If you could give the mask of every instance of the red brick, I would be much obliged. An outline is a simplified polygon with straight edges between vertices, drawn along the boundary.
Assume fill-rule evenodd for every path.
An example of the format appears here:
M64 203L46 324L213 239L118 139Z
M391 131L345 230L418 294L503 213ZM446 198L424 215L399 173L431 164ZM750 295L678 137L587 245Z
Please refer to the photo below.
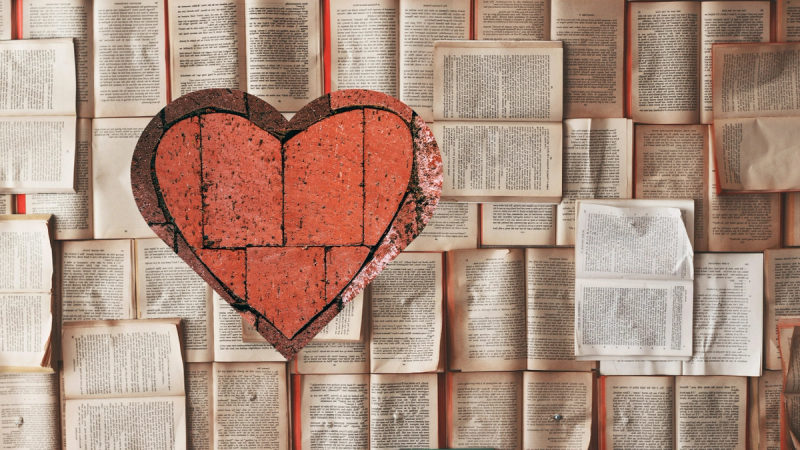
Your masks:
M390 112L365 108L365 131L364 135L365 171L364 244L375 245L388 227L394 217L407 189L413 163L413 146L410 130L400 117Z
M301 248L297 247L248 247L247 252L247 269L248 301L253 308L265 316L284 336L291 338L325 307L325 282L324 249L320 247Z
M194 252L212 274L218 278L222 284L229 288L236 296L243 300L247 300L247 294L245 282L246 271L245 250L211 249L199 249Z
M380 92L360 89L351 89L332 92L330 95L330 105L332 110L356 106L376 106L383 107L392 111L401 117L409 124L412 120L413 110L406 104L390 96Z
M202 246L203 235L202 226L202 198L201 189L200 130L199 119L195 117L178 122L166 131L157 149L155 169L164 200L169 212L186 239L187 243L193 247L198 248Z
M284 214L286 241L287 245L344 245L361 244L363 236L363 112L359 110L338 114L316 123L290 140L285 145L285 207Z
M205 189L204 233L206 237L205 247L238 247L282 244L283 239L281 231L283 202L281 168L281 144L276 138L243 117L226 114L209 114L202 117L203 178Z
M369 247L358 246L356 247L333 247L328 249L326 253L326 298L328 302L334 299L347 285L359 271L368 256L370 251Z

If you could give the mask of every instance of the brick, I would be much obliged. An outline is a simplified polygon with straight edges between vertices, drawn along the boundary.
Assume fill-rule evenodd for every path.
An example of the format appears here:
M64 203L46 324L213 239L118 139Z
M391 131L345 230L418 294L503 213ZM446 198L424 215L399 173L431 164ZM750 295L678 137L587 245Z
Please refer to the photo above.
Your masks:
M406 104L390 96L380 92L360 89L350 89L332 92L330 95L330 106L333 111L343 108L357 106L376 106L385 108L391 110L402 118L409 124L412 120L413 110Z
M207 114L202 117L202 140L204 196L204 231L206 248L257 246L282 244L282 207L283 201L281 167L281 144L276 138L243 117L227 114Z
M303 132L295 136L284 145L285 157L285 206L284 213L286 245L358 245L363 239L363 113L360 109L335 115L316 123Z
M326 298L328 302L334 299L348 284L359 271L369 255L370 251L370 247L359 246L354 247L331 247L326 252Z
M200 248L203 242L202 217L201 171L200 140L200 124L197 116L177 123L167 130L162 138L157 151L155 168L164 200L168 210L189 245L195 248Z
M246 271L245 250L213 249L198 249L195 252L211 273L218 278L221 283L228 288L243 301L247 301L246 281L245 283Z
M325 276L324 251L323 247L248 247L247 252L247 267L248 301L253 308L263 315L285 336L290 339L324 308Z
M364 152L365 156L365 171L364 240L365 245L375 245L391 223L406 192L413 164L413 144L410 130L400 117L390 112L372 109L365 109Z

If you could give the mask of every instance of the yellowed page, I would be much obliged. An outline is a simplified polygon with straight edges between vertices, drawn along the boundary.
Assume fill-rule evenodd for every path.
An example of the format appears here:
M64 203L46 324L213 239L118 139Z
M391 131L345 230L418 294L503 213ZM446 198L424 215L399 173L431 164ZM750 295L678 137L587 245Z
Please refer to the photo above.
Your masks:
M54 216L53 224L55 228L54 238L58 240L63 239L69 240L76 239L93 239L92 184L91 149L92 125L90 119L79 119L77 123L77 137L75 171L75 193L49 194L32 194L26 195L26 213L41 214L50 214Z
M207 283L167 245L160 239L141 239L135 241L137 318L156 318L177 317L181 318L186 362L205 362L214 360L213 349L213 291Z
M701 123L710 124L714 122L712 99L712 44L719 43L739 43L770 42L770 1L739 1L731 2L709 1L701 3L701 10L702 84L701 88L702 98Z
M478 205L473 203L457 203L440 201L433 216L421 233L406 247L405 251L447 251L459 249L469 249L478 247Z
M746 450L747 446L746 436L747 426L747 379L743 377L710 377L680 376L675 378L677 429L677 441L688 448L724 448L734 450Z
M573 248L529 248L525 250L527 287L527 330L528 370L590 371L595 363L586 361L576 361L574 340L575 318L575 253Z
M564 42L564 118L577 118L590 117L595 118L624 117L624 78L625 0L556 0L552 2L551 25L551 39Z
M785 196L784 238L784 246L800 246L800 194L788 193Z
M764 312L763 291L763 258L762 254L704 253L695 255L694 303L693 318L693 352L692 359L683 363L683 375L694 375L760 376L762 370L762 351L761 338L763 334Z
M137 318L134 294L133 242L127 239L113 240L69 241L62 243L61 258L61 317L63 322L94 320L129 319Z
M417 112L424 121L429 122L433 120L434 91L434 42L444 40L465 40L470 38L470 22L471 4L470 0L399 0L399 99Z
M58 374L34 374L0 374L0 413L3 418L3 425L0 429L0 448L9 449L56 449L61 448L61 424L59 418Z
M186 406L187 448L191 450L212 450L214 446L213 434L214 414L214 406L213 363L187 363L185 367L186 379Z
M175 323L144 320L125 320L121 321L72 322L64 323L62 346L65 376L65 395L68 401L72 399L109 399L125 397L185 396L184 371L178 327Z
M14 196L10 194L0 195L0 213L5 214L12 214L14 209L13 207L15 203Z
M592 373L556 372L523 372L523 449L528 450L545 449L559 450L588 449L592 436L593 400L593 389L594 379Z
M763 373L758 379L759 442L758 450L780 450L780 400L782 388L782 375L780 371L768 370Z
M169 396L165 397L147 397L107 399L67 399L66 414L67 441L66 446L67 450L75 449L98 450L109 448L168 448L176 450L183 450L187 449L186 434L186 401L184 396Z
M612 198L633 198L633 190L632 167L633 163L632 144L632 123L626 119L568 119L563 121L563 185L562 200L557 209L557 245L575 245L575 199Z
M716 169L714 164L709 164L708 203L709 207L708 220L708 227L709 251L758 252L771 248L778 248L780 244L780 216L781 198L780 194L717 195L716 190ZM713 149L710 148L710 160L713 160Z
M311 101L322 95L322 68L320 3L312 0L244 0L246 24L247 92L264 100L282 112L292 112L297 111Z
M764 351L766 355L766 370L781 370L781 357L779 349L777 324L779 319L783 317L800 316L800 301L796 295L800 282L800 249L771 249L764 252L765 313L764 332Z
M800 40L800 2L797 0L778 0L776 9L777 27L777 42L792 42Z
M700 94L701 81L700 18L700 2L644 2L630 3L630 24L632 70L631 79L631 115L634 122L685 124L699 123L702 98Z
M482 204L481 224L482 236L481 247L530 246L547 246L556 244L556 206L551 204L490 203Z
M399 448L437 448L439 439L438 430L438 390L437 375L432 373L425 374L373 374L370 378L370 450L391 450Z
M11 0L4 0L0 2L0 39L5 40L10 40L12 37L12 11L11 7L12 3Z
M562 107L563 91L563 50L560 42L512 41L443 41L434 44L434 67L433 115L435 120L455 120L468 121L481 120L508 121L561 121L563 117Z
M447 375L452 377L449 384L448 437L448 445L453 448L467 448L482 447L500 450L522 450L523 434L523 406L525 402L523 396L523 372L501 372L461 373L455 372Z
M84 118L90 118L94 116L94 83L93 65L94 54L92 33L93 25L92 2L88 0L26 0L19 3L22 9L22 39L63 38L74 38L75 56L77 71L77 116Z
M329 2L331 51L330 71L331 75L331 91L346 89L366 89L378 91L394 97L398 97L398 46L399 0L332 0Z
M144 0L134 3L116 0L94 0L94 17L93 24L95 117L151 117L160 111L167 103L166 60L166 28L164 0Z
M671 377L622 377L604 377L605 397L605 428L602 432L606 440L600 445L607 449L623 448L657 450L672 450L677 447L675 440L676 431L675 424L676 418L675 409L675 379Z
M273 345L265 341L260 343L247 343L242 341L242 330L241 315L214 291L213 296L213 349L214 361L223 362L275 361L285 361L284 357L275 349Z
M411 373L436 371L440 364L444 316L443 305L443 254L438 252L414 253L403 252L387 265L381 273L370 283L371 307L370 326L371 373Z
M541 41L550 39L550 0L522 0L518 1L502 0L476 0L475 5L475 16L474 21L475 39L482 40L524 40Z
M303 449L325 448L327 450L368 450L369 442L370 375L305 375L301 377L300 417L302 441L294 444Z
M442 190L442 200L449 201L553 203L560 201L562 192L561 146L562 124L558 122L537 122L437 121L431 126L442 156L444 171L444 180Z
M147 118L127 118L123 119L93 119L92 156L94 239L148 238L157 237L142 218L133 196L130 177L130 169L133 152L142 132L151 119Z
M451 304L447 309L453 312L448 315L448 325L452 336L449 369L467 371L510 370L524 370L527 361L525 280L524 282L525 261L523 249L494 249L448 251L448 288Z
M275 450L289 450L289 400L286 367L285 363L251 362L238 363L213 363L213 432L215 449L230 448L245 450L261 450L266 445Z
M708 251L708 232L707 227L709 208L706 198L709 180L705 175L708 169L709 144L709 127L704 125L636 125L636 187L635 198L692 198L695 203L694 228L694 251Z
M169 12L171 96L176 98L197 90L212 88L246 89L245 83L246 77L244 2L240 0L173 0L168 2Z

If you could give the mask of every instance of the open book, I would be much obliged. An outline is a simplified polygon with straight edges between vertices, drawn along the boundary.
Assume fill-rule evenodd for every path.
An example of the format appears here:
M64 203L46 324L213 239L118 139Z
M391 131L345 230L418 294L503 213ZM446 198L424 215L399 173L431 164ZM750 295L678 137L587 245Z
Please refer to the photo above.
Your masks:
M64 326L62 344L64 360L64 394L66 401L66 450L101 448L95 442L103 442L102 448L171 448L177 450L186 449L186 402L183 361L180 334L180 319L160 320L70 322Z
M74 192L74 174L76 139L76 80L74 47L71 39L30 40L0 41L0 76L4 80L0 85L0 134L3 140L0 163L0 193Z
M800 43L775 43L771 44L718 44L714 46L713 98L714 102L714 143L719 193L766 192L800 190L800 173L796 169L800 163L800 100L800 92L790 88L800 74L800 68L793 61L800 53Z
M53 260L48 222L51 216L43 215L28 216L20 215L0 215L0 253L3 257L0 261L0 372L54 372L54 356L52 351L53 309Z
M712 44L720 42L768 42L770 37L770 1L708 1L702 2L686 1L670 2L638 2L630 4L629 16L631 112L631 117L634 121L654 124L683 124L712 123L712 75L711 52ZM718 75L714 75L715 84Z
M439 41L434 44L434 122L432 129L442 154L445 175L441 198L446 201L501 201L557 203L562 193L562 152L561 143L563 51L559 42L471 41Z

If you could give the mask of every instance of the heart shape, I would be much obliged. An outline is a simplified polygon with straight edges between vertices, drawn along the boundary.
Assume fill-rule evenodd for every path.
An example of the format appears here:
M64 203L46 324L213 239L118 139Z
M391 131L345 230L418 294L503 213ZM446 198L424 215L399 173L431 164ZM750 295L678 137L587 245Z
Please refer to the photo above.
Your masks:
M429 127L406 105L385 94L363 90L338 91L319 98L305 106L289 122L271 105L247 93L225 89L211 89L189 93L166 106L147 126L136 145L131 168L132 189L140 211L148 225L217 292L289 360L419 234L430 219L439 200L442 184L442 159Z

